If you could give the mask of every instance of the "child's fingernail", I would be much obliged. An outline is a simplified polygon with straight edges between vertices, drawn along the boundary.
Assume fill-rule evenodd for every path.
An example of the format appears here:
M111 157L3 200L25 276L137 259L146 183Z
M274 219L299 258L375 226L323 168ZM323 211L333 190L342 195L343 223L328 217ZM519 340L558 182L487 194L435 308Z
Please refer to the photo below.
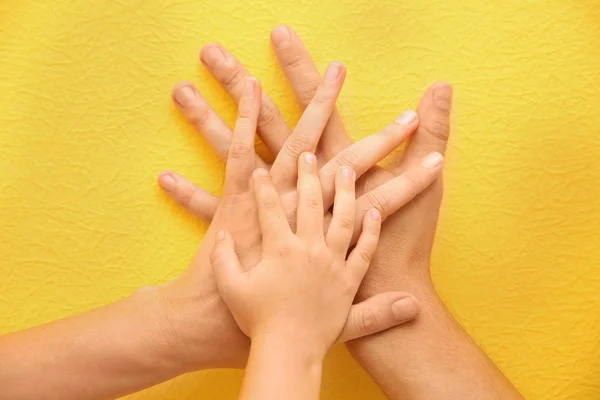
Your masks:
M376 209L372 209L369 214L370 218L374 221L379 221L381 217L381 215L380 211Z
M342 167L341 170L343 176L347 179L352 179L354 175L354 171L352 168L348 167Z
M440 166L444 160L444 156L443 156L439 153L432 153L427 155L423 161L423 166L426 168L436 168Z
M225 239L226 234L224 230L221 230L217 232L216 237L216 241L221 241Z
M165 174L161 175L159 178L159 183L162 188L166 191L170 192L176 189L176 182L172 175L168 173Z
M196 96L194 90L188 86L184 86L175 91L174 96L175 101L180 107L185 108L189 106L194 100Z
M245 97L252 97L254 94L256 86L256 80L251 78L247 78L249 79L246 79L245 84L242 95Z
M263 168L259 168L255 170L256 175L261 176L268 176L268 171Z
M392 311L396 321L400 322L412 319L418 312L418 308L414 300L410 297L405 297L395 301L392 305Z
M210 47L206 48L202 52L201 56L201 60L210 67L216 67L226 60L225 54L220 46L216 45L211 45Z
M409 110L403 113L398 117L396 118L395 122L401 125L408 125L415 121L417 117L417 115L415 111Z
M311 164L315 164L316 162L316 158L314 154L310 153L305 153L304 156L305 162Z
M329 65L324 75L325 80L329 81L330 82L335 82L338 78L339 77L342 70L342 64L338 62L334 62Z

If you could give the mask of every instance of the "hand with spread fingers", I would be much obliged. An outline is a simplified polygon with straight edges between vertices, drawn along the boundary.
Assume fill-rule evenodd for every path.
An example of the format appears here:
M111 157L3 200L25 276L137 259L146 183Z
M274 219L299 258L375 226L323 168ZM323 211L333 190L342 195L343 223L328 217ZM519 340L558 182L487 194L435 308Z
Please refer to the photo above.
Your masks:
M441 397L463 399L492 399L500 393L506 398L522 398L517 391L453 318L437 294L430 276L430 260L443 192L440 170L449 137L453 90L448 83L435 83L424 93L416 112L405 112L395 121L380 131L354 144L348 135L333 102L328 106L329 119L314 126L325 127L318 140L303 130L291 132L271 99L263 93L258 117L257 132L273 154L283 154L284 165L303 151L315 151L320 166L324 210L330 207L334 192L332 181L338 167L347 166L356 170L357 220L370 208L378 209L384 222L379 246L372 264L357 294L357 300L372 299L398 289L415 293L422 306L421 316L411 324L390 329L378 335L366 336L350 343L350 351L390 398L428 399ZM327 83L327 72L322 79L302 42L290 27L280 26L272 30L271 39L274 51L302 108L309 110L315 99L322 105L319 89ZM223 158L232 142L232 133L191 83L183 83L174 88L173 97L178 107ZM214 223L219 217L218 208L226 207L226 196L221 200L197 187L178 174L167 172L161 176L160 183L167 193L193 213ZM220 44L208 44L201 50L202 63L236 102L240 99L245 80L252 75ZM295 224L294 195L287 199L284 194L292 192L296 172L281 172L275 168L283 163L276 161L271 172L289 222ZM374 165L409 138L409 142L397 163L384 168ZM238 253L242 262L253 246L247 243L238 245ZM233 237L247 227L234 225ZM254 233L253 245L258 246L259 235ZM257 253L250 260L256 263ZM265 166L261 159L255 164Z
M335 205L331 222L325 234L321 188L315 155L305 152L298 160L298 201L296 231L289 224L279 195L268 172L261 168L254 171L252 184L257 206L259 227L262 235L261 258L257 264L243 267L236 253L235 241L227 231L222 230L217 233L211 260L219 290L240 328L251 340L251 348L240 399L318 398L323 360L328 349L338 340L344 340L361 314L360 305L351 305L377 246L381 222L379 210L374 209L365 214L357 246L347 255L354 231L355 199L354 171L347 167L339 168L335 178Z
M251 170L265 165L257 159L253 148L254 136L258 126L262 92L258 81L247 77L240 93L238 120L230 138L223 197L219 202L207 234L189 269L177 279L159 288L159 296L165 299L165 304L176 304L195 313L186 317L166 309L166 319L181 336L182 352L187 349L188 354L197 354L197 368L243 366L248 353L248 340L237 326L225 304L221 301L209 263L209 255L213 245L216 231L228 230L236 243L237 253L243 268L253 265L260 259L261 234L255 219L255 212L250 182ZM341 89L345 72L341 64L334 63L329 68L312 101L307 107L296 127L283 145L270 170L274 185L280 195L283 209L293 231L295 231L298 196L295 183L298 176L297 158L302 152L315 150L335 104L335 100ZM357 305L354 323L348 326L341 338L346 341L384 330L414 318L418 312L418 304L412 296L400 291L388 291L368 298ZM394 122L381 132L356 144L324 164L319 171L323 193L320 209L328 227L331 216L328 210L333 202L336 172L347 153L365 154L353 169L357 177L392 150L389 141L389 136L399 136L398 143L416 127L415 123ZM440 155L433 154L417 166L377 189L376 197L387 196L395 198L384 211L388 213L403 206L435 180L441 168ZM175 173L167 172L160 175L159 182L176 199L191 208L209 204L215 199ZM356 200L357 210L352 219L345 217L344 225L353 227L351 242L355 242L360 232L360 222L370 208L371 194L365 194ZM199 329L199 324L205 324L208 317L216 330ZM214 351L205 353L206 341L212 341ZM214 118L219 118L212 112L208 112Z

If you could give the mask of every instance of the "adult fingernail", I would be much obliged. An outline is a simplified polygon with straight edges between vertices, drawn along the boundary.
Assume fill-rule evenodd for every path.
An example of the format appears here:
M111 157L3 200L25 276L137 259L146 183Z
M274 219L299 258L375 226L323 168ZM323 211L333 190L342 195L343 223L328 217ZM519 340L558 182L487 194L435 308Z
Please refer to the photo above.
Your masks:
M376 209L372 209L369 214L371 220L375 221L379 221L381 217L381 215L380 211Z
M314 154L312 153L305 153L304 155L304 159L306 163L311 164L315 164L316 162L316 158Z
M352 179L354 175L354 171L352 168L348 167L342 167L342 173L344 177L348 179Z
M291 33L288 27L282 25L273 29L271 36L272 41L274 45L278 48L285 46L291 39Z
M261 176L266 176L268 175L268 171L262 168L259 168L255 170L256 175Z
M183 108L188 107L194 100L196 96L195 92L191 87L185 86L180 88L176 91L174 95L174 99L177 104Z
M453 89L451 85L447 83L438 83L434 88L433 93L433 97L435 105L437 108L443 111L450 111L452 107Z
M221 230L217 232L216 237L216 241L221 241L225 239L225 235L226 235L224 230Z
M406 297L395 301L392 305L392 311L396 321L400 322L412 319L416 316L418 312L418 308L414 300L410 297Z
M176 182L172 175L167 173L168 174L164 174L159 177L159 183L160 185L164 190L169 192L175 190L176 186Z
M202 52L201 59L204 63L211 67L216 67L220 64L226 60L225 54L221 47L217 45L214 45L207 48Z
M325 80L329 81L330 82L335 82L338 78L339 77L342 70L342 64L337 62L334 62L329 65L324 75Z
M252 97L254 94L256 86L256 80L254 79L246 79L242 95L245 97Z
M425 168L429 168L430 169L439 167L443 162L443 157L440 153L434 152L426 156L422 162L422 164Z
M408 110L403 113L395 120L398 124L403 125L408 125L412 123L416 120L417 116L416 112L411 110Z

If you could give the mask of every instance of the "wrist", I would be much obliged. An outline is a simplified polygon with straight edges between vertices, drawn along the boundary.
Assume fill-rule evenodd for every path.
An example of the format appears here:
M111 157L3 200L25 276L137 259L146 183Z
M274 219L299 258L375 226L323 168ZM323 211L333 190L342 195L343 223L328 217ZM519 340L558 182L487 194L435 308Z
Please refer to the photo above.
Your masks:
M253 336L251 343L251 354L261 354L276 359L283 364L292 363L306 368L316 373L320 373L327 349L323 349L323 346L310 340L306 340L306 337L301 335L289 335L274 333Z

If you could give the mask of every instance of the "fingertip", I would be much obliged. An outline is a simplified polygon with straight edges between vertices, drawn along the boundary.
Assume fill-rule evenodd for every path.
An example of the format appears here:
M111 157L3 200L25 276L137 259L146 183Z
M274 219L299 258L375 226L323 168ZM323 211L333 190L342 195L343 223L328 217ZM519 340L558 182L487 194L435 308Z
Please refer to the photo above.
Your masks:
M171 171L165 171L160 174L158 178L158 182L160 187L167 192L172 192L176 189L177 185L177 183L176 179L174 175Z
M401 322L405 322L414 319L420 312L420 305L418 301L413 297L409 295L395 300L392 304L392 312L396 321L400 323Z
M400 116L395 119L395 122L401 125L408 126L415 124L416 124L418 120L418 116L416 112L412 110L408 110L404 112L400 115Z
M379 223L381 222L381 212L377 209L371 209L368 214L368 218L373 222L378 224Z
M189 106L196 99L197 95L197 90L193 84L189 82L181 82L176 85L172 90L171 96L174 103L181 108L185 108Z
M271 40L273 44L276 48L281 48L287 45L291 41L292 29L285 25L277 25L271 32Z
M338 168L338 176L342 178L344 180L342 181L350 182L354 182L356 175L354 169L348 166L343 166Z
M216 235L215 238L216 242L221 242L226 239L227 235L227 232L224 230L219 230Z
M316 164L317 161L316 158L315 154L311 152L305 152L301 155L300 159L302 163L303 162L306 164Z
M215 42L211 42L204 45L201 50L199 56L201 62L210 68L214 68L223 63L227 60L227 55L224 48L222 47L220 43Z
M422 162L422 166L429 169L436 169L442 166L444 161L444 157L441 153L437 152L433 152L424 157L424 158Z
M256 169L255 169L253 174L254 174L255 177L267 177L269 174L267 170L263 168L258 168Z

